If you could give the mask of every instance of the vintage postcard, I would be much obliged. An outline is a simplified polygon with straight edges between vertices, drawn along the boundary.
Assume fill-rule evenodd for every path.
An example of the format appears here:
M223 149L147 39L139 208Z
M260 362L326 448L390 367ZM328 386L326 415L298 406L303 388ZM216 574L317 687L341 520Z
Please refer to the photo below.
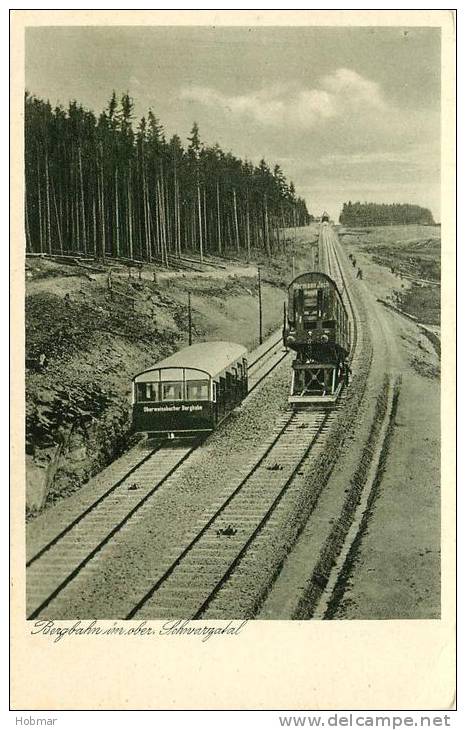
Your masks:
M12 514L11 693L13 709L42 710L79 709L453 709L455 704L455 17L454 11L28 11L11 11L12 259Z

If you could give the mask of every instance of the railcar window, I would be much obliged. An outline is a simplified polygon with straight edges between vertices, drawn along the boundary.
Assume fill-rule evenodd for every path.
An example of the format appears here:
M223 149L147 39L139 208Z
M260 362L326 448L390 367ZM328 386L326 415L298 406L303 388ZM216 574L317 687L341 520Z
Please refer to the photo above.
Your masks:
M162 400L164 401L183 400L183 385L182 381L167 381L161 383L162 395Z
M158 383L136 383L136 398L137 402L153 402L159 400L159 396Z
M318 311L318 306L316 292L309 293L311 294L306 293L303 304L303 316L316 316Z
M190 381L187 381L186 385L187 389L187 400L193 401L202 400L208 400L209 398L208 386L209 384L208 380L194 380Z
M323 328L326 329L335 327L335 321L333 320L328 320L321 323L323 324Z

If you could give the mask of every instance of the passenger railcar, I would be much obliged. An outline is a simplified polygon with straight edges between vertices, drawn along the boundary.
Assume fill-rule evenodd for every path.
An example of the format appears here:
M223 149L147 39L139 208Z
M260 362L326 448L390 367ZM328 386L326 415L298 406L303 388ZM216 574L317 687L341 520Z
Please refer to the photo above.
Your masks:
M335 282L327 275L321 272L309 272L300 275L292 281L288 288L288 301L284 319L283 338L286 347L296 351L296 357L293 363L293 375L289 402L293 404L316 402L334 402L348 376L349 371L347 361L350 349L350 325L345 307Z
M321 222L324 223L329 223L329 215L325 210L322 214L321 218Z
M135 431L171 438L177 435L188 435L212 431L248 393L247 350L241 345L229 342L217 341L199 343L186 347L135 376L132 382L132 402L133 424Z

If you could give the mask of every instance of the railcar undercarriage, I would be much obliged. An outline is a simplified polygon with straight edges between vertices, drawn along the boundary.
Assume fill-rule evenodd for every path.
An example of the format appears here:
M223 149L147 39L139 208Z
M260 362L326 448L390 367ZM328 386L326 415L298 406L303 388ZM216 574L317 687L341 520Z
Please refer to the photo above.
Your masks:
M291 390L288 402L295 406L317 403L322 404L328 403L333 405L339 396L343 387L348 383L349 375L349 369L345 363L319 362L302 362L297 358L293 363Z

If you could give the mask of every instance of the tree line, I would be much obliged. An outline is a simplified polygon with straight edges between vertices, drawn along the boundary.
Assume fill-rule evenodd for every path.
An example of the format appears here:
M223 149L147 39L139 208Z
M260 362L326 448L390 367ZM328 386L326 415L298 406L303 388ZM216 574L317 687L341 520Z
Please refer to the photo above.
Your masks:
M85 255L102 259L112 257L137 261L158 260L164 262L187 251L195 251L202 258L205 253L223 254L227 249L250 254L252 248L260 248L269 255L283 244L282 228L308 225L311 219L304 200L297 196L293 183L288 183L279 165L270 168L263 158L257 166L222 150L219 145L207 146L201 140L198 125L194 122L186 149L176 133L167 141L162 124L151 109L134 127L134 102L126 92L119 100L114 93L99 117L73 100L66 109L25 93L25 226L27 251L33 253Z
M389 204L363 203L357 202L353 203L350 201L344 203L339 219L340 224L351 226L396 225L418 224L423 225L434 225L435 221L430 210L413 204L403 204L395 203Z

